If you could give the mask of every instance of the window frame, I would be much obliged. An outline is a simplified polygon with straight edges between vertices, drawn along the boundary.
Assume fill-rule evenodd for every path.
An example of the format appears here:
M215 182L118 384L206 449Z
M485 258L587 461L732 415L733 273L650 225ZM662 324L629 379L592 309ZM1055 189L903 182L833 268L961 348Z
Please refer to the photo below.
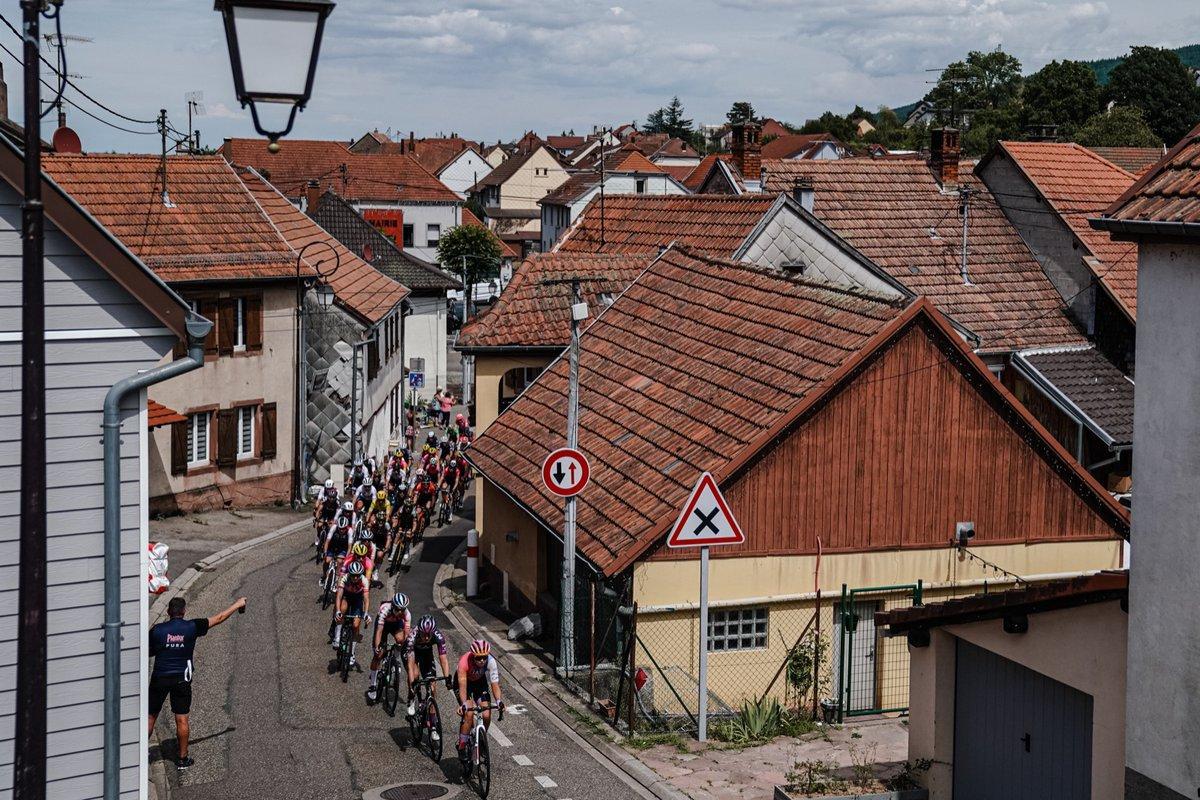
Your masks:
M412 223L403 223L401 233L401 248L411 248L415 246L415 225Z
M439 223L428 223L426 226L426 247L432 248L436 248L440 242L442 225ZM432 234L436 230L437 238L432 238Z
M213 412L209 409L188 414L188 431L186 453L186 465L189 470L208 466L213 463L212 431L212 418ZM199 436L198 425L200 418L204 418L204 458L197 458Z
M246 352L247 348L247 336L246 299L243 295L232 298L234 301L234 321L233 344L233 352L238 353Z
M770 610L768 606L740 606L736 607L710 609L708 623L708 652L713 653L768 649L769 645L770 621Z
M635 178L635 193L641 195L646 193L647 184L647 180L644 178Z
M257 428L258 420L258 405L244 405L236 407L238 414L238 438L236 459L240 461L252 459L257 456L258 438ZM242 450L247 431L249 435L249 450Z

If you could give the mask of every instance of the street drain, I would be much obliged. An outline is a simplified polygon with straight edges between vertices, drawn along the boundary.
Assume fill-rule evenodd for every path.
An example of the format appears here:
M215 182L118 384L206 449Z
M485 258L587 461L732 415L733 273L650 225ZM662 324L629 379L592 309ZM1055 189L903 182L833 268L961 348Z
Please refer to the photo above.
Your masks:
M380 794L381 800L432 800L443 797L449 793L449 788L434 784L409 784L391 787Z

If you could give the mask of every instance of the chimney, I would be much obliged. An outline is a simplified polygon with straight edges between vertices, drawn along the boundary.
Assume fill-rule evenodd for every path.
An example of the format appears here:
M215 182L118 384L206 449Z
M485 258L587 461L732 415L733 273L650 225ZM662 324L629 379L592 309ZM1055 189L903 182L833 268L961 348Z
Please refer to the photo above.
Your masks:
M732 126L732 149L733 162L745 180L759 181L761 171L761 150L760 127L756 122L749 122L739 123Z
M8 119L8 89L7 84L4 78L3 69L3 65L0 63L0 119Z
M811 179L807 178L798 178L792 188L792 196L795 202L799 204L803 209L811 213L814 211L815 193Z
M944 191L957 191L960 150L960 131L953 128L938 128L931 131L931 147L929 163L935 178L939 183Z
M305 213L311 216L318 209L322 192L317 180L313 179L308 181L304 190L305 200Z
M415 153L415 131L410 131L409 140L409 153Z

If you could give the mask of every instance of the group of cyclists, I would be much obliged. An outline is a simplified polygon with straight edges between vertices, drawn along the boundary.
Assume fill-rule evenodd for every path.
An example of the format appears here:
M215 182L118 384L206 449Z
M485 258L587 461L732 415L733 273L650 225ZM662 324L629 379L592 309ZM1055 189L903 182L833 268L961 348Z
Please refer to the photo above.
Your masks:
M328 642L338 651L343 645L343 637L349 637L349 668L356 668L356 651L364 625L370 626L370 590L384 585L378 575L390 561L389 576L404 564L437 510L439 526L448 523L460 506L472 477L463 453L474 437L464 415L460 413L441 437L432 430L417 453L411 425L406 431L406 443L381 460L371 457L355 460L341 489L328 479L316 499L314 510L314 544L321 567L320 585L334 597ZM499 685L499 668L486 640L476 638L451 671L446 639L433 616L426 614L413 622L408 595L398 590L380 604L376 613L366 699L373 704L378 700L380 668L386 660L398 658L407 674L408 691L406 713L410 720L417 712L418 689L427 685L431 693L439 680L456 694L461 721L457 746L460 759L465 760L476 707L481 709L484 726L490 725L490 707L504 708ZM429 735L440 744L440 734L435 727Z

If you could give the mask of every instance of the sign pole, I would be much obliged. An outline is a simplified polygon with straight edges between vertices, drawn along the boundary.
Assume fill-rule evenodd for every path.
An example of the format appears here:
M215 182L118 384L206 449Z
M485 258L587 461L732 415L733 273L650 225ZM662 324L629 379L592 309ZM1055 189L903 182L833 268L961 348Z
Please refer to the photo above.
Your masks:
M709 624L708 601L709 547L705 546L701 548L700 565L700 597L699 602L700 620L700 636L698 691L698 741L703 742L707 741L708 679L708 632Z
M574 495L567 498L564 511L563 551L560 627L560 647L559 662L561 675L569 676L574 667L575 655L575 619L574 610L576 542L576 499ZM580 340L579 323L586 315L586 309L582 316L577 312L580 302L580 284L575 280L572 284L571 337L569 356L569 377L567 419L567 449L576 450L578 445L578 417L579 389L578 385Z

